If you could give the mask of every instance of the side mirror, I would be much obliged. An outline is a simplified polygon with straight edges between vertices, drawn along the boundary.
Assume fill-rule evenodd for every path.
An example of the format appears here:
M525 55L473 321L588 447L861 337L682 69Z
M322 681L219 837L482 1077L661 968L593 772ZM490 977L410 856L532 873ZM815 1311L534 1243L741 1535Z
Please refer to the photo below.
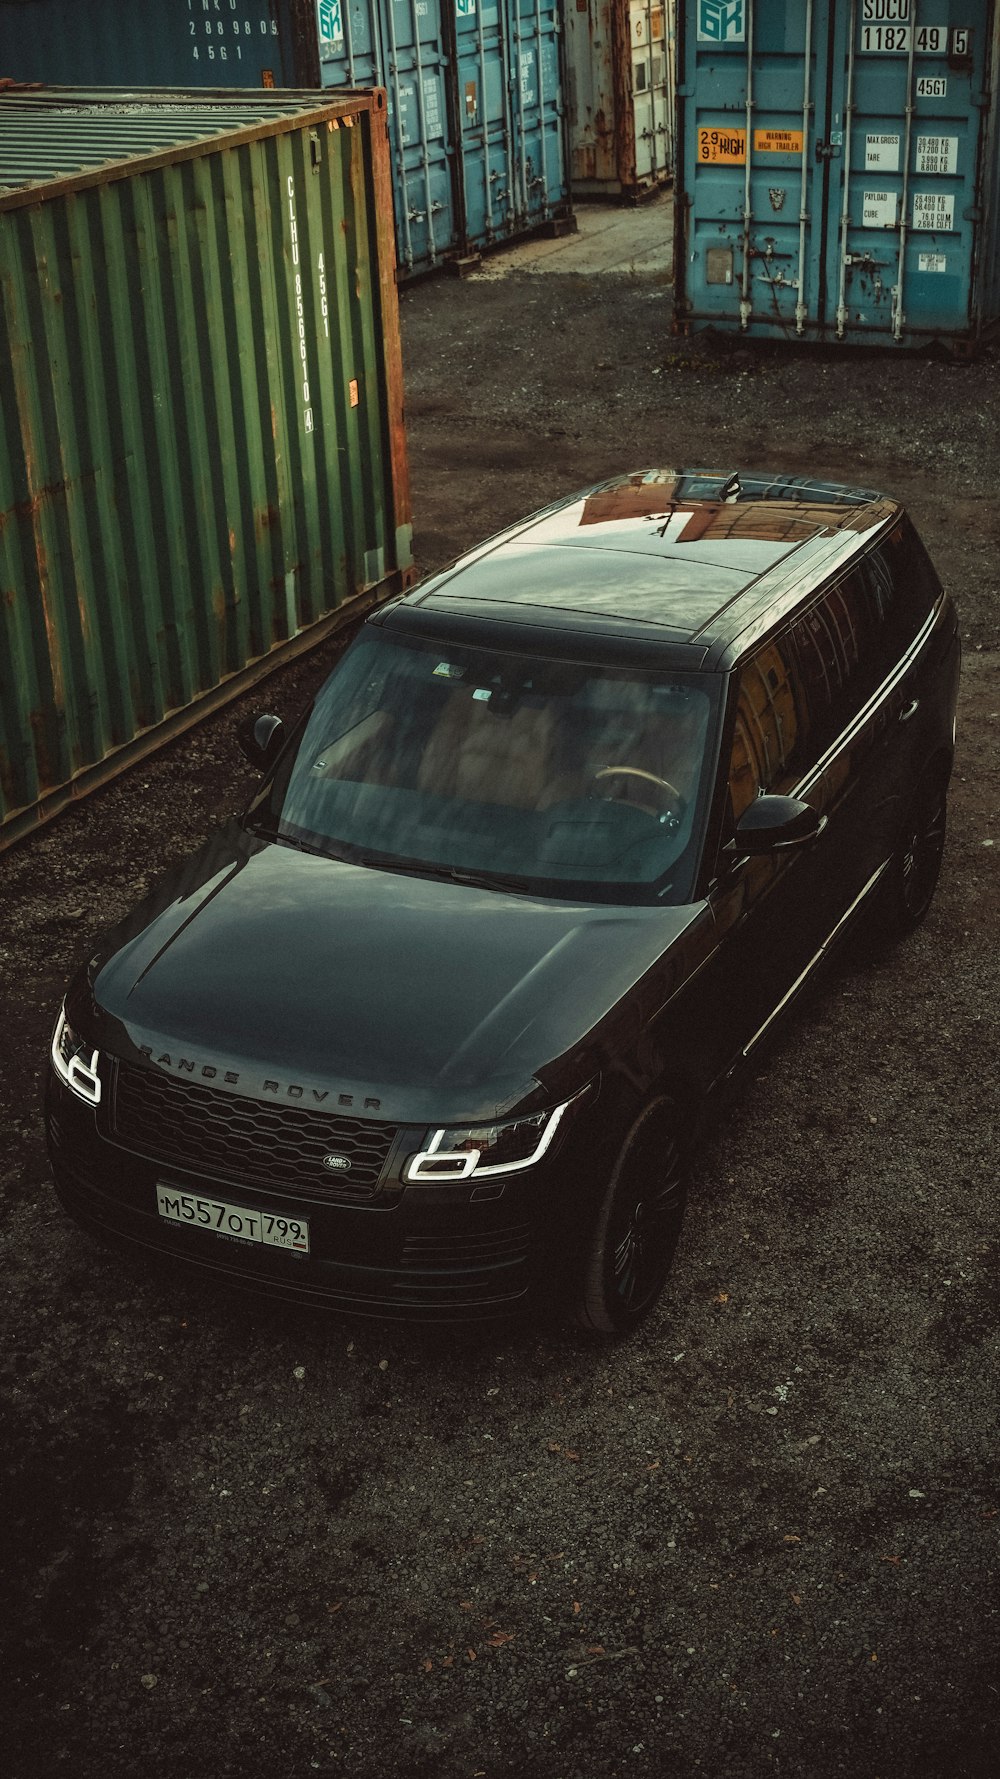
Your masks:
M795 798L776 795L765 795L758 798L746 809L738 822L732 848L736 855L761 855L806 844L815 839L826 825L826 819L808 804Z
M236 739L241 750L250 764L262 772L268 771L274 763L284 743L285 737L285 725L281 718L272 714L260 714L247 717L239 725L236 731Z

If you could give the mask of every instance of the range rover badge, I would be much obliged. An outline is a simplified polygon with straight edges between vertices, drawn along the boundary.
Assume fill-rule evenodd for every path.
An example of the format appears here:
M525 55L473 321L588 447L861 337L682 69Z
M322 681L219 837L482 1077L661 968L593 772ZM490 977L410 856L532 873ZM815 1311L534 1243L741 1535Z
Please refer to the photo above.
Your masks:
M324 1156L322 1165L329 1171L346 1171L350 1169L352 1163L347 1157L337 1154L329 1154Z

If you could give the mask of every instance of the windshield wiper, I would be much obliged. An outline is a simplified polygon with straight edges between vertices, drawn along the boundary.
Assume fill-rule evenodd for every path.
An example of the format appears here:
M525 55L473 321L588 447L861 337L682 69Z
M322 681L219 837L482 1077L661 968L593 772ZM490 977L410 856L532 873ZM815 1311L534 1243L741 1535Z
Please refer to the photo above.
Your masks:
M524 879L491 871L467 870L455 867L447 867L444 872L450 880L466 885L485 888L506 890L522 894L538 894Z
M426 861L398 859L390 855L360 852L355 862L367 867L398 874L418 876L476 887L506 890L524 894L536 893L522 878Z
M271 843L286 846L314 856L329 858L342 862L353 862L346 853L339 851L328 845L320 845L288 834L261 822L246 823L248 831L258 837Z

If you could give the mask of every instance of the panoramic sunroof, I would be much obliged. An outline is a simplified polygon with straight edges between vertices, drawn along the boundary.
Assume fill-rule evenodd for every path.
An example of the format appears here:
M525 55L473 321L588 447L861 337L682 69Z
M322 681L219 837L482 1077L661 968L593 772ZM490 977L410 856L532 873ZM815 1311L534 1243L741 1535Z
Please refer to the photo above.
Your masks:
M531 542L509 544L485 556L431 590L435 599L469 599L609 614L617 619L658 624L686 634L709 622L716 612L741 592L753 575L732 572L704 562L647 554L553 546L534 547L534 532Z

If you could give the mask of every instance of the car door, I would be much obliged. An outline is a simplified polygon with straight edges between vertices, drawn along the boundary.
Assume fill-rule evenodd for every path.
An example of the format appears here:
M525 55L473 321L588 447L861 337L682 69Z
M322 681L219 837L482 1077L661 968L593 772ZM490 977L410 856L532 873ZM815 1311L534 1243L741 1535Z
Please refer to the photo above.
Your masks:
M683 1033L684 1054L676 1063L702 1091L732 1071L802 976L823 940L827 911L834 894L824 832L809 844L755 857L739 854L734 841L735 823L753 800L764 793L795 795L826 816L826 785L820 762L828 735L814 723L812 707L798 678L798 642L792 625L755 648L731 676L717 798L722 814L707 894L718 946L673 1011L673 1031Z
M857 631L858 654L835 737L824 761L831 839L843 861L852 895L859 896L892 852L922 766L942 740L939 632L935 626L935 610L941 603L941 587L909 523L903 520L831 591L826 604L835 604Z

